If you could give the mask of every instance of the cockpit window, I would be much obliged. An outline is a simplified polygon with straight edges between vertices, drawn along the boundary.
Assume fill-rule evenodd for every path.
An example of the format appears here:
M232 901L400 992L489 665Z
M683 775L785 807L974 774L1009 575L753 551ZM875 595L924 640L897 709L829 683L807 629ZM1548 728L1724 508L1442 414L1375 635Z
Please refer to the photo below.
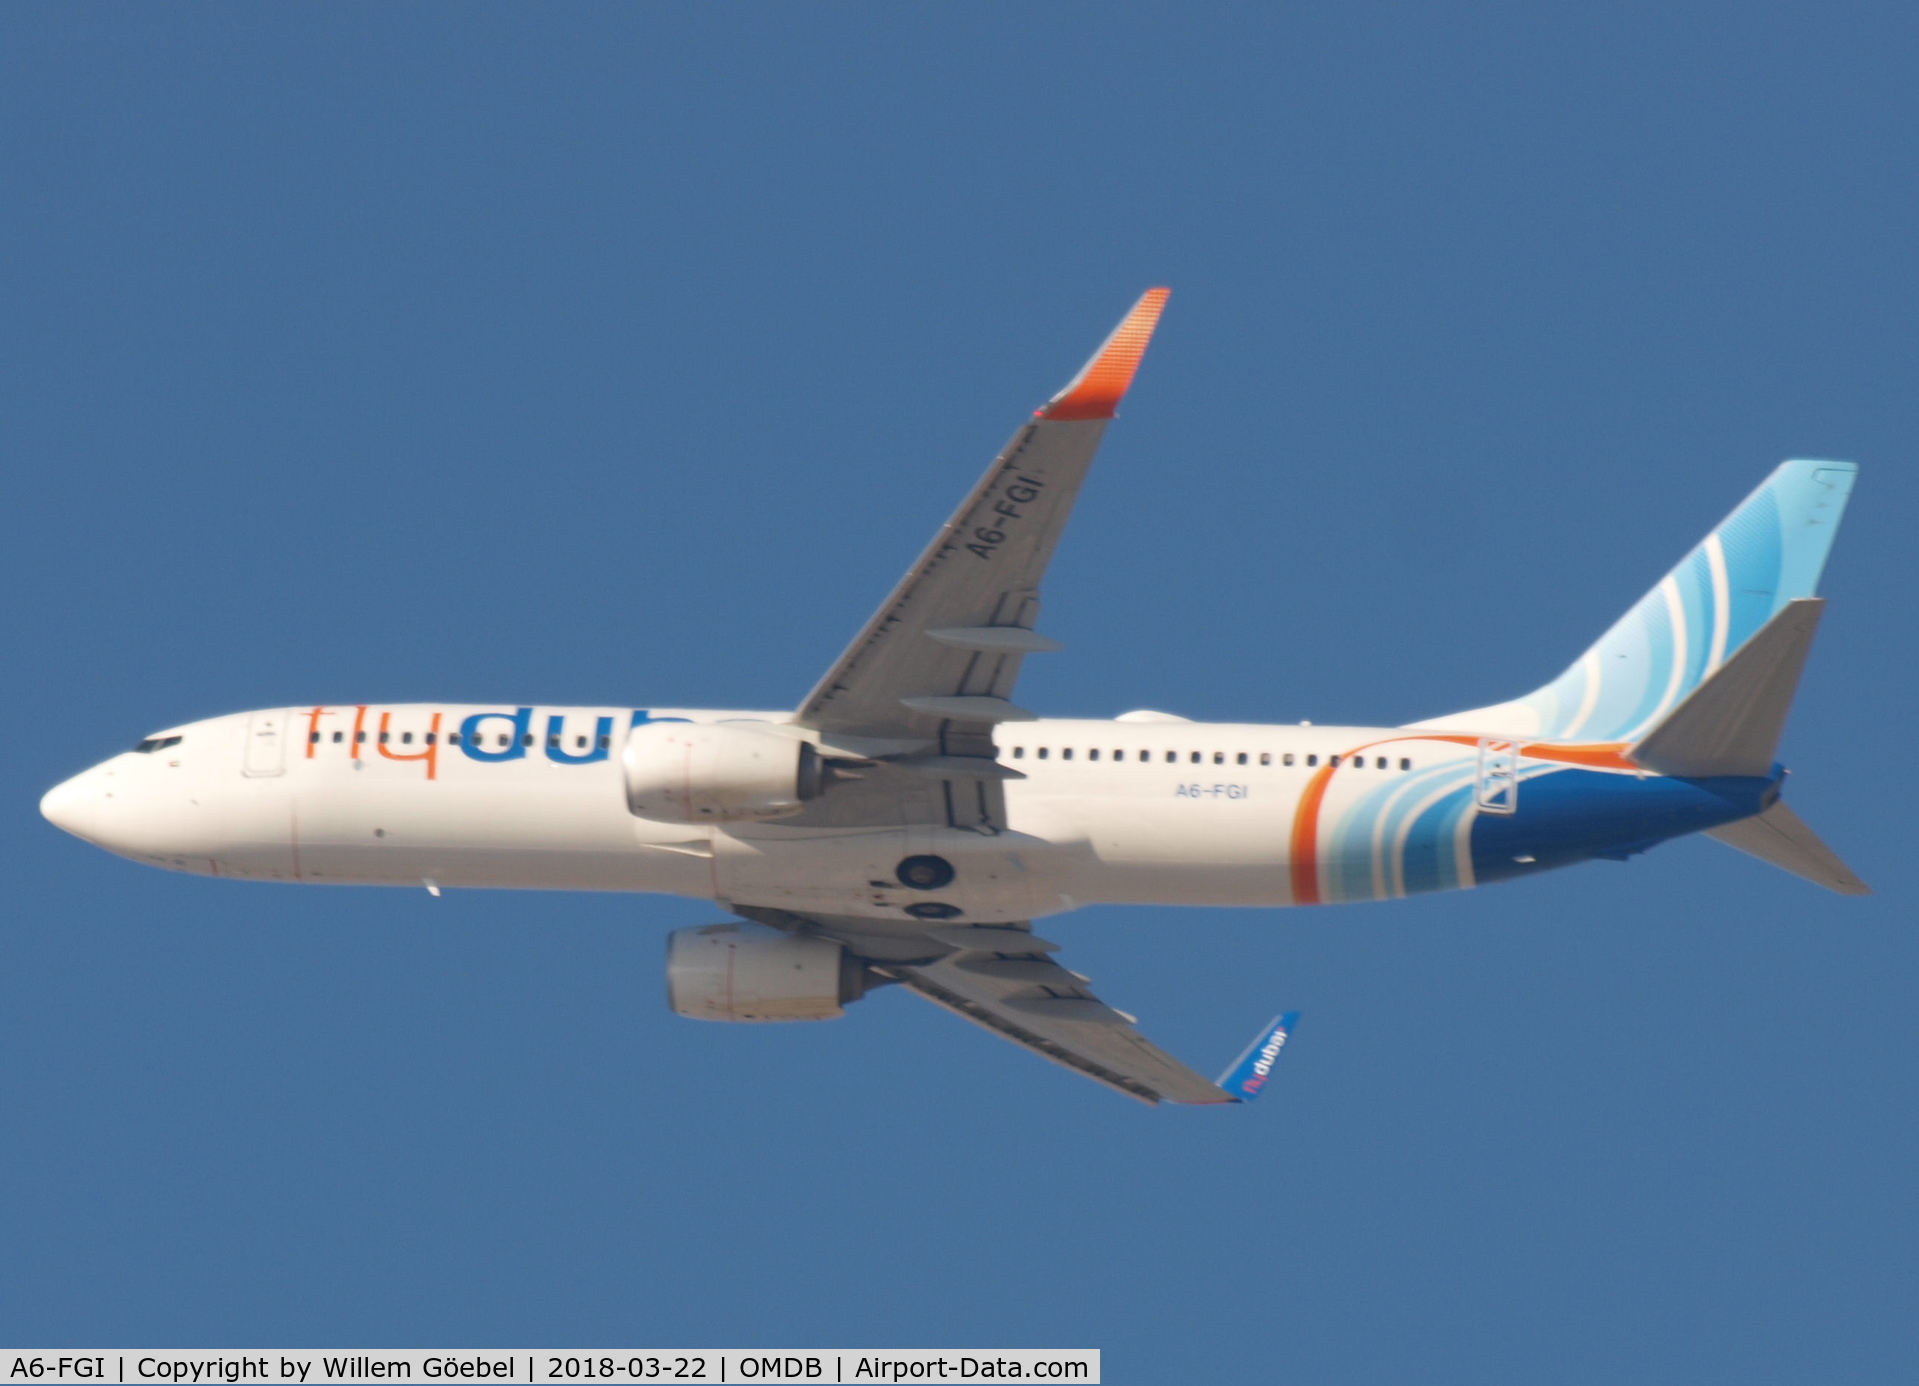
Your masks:
M152 737L144 739L132 748L135 753L149 754L161 749L169 748L181 743L184 738L180 735L173 735L164 737Z

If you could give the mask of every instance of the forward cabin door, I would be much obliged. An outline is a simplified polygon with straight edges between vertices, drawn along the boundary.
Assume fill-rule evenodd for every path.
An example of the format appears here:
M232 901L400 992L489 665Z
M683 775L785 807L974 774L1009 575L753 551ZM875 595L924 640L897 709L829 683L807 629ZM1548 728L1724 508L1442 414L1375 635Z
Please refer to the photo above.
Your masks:
M249 715L243 758L243 774L249 777L268 777L284 774L286 730L290 717L286 710L255 711Z

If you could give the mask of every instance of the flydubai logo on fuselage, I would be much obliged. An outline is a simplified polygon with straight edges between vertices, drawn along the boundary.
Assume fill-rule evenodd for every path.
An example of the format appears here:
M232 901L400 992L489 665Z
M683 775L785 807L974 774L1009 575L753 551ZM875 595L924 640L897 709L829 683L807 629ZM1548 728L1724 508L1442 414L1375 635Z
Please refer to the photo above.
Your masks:
M489 764L527 759L538 740L548 761L559 764L582 765L606 761L611 753L615 715L595 714L591 732L582 725L569 728L565 711L547 714L543 735L533 731L534 708L525 705L510 711L483 711L464 716L456 730L443 731L444 713L436 709L425 715L425 725L396 726L394 711L382 709L369 718L370 704L348 708L313 707L307 715L306 759L318 759L332 746L340 746L357 763L364 763L371 753L385 760L421 763L429 780L436 779L441 749L454 747L471 760ZM655 720L644 709L631 711L628 729ZM410 708L400 716L417 724L420 714Z

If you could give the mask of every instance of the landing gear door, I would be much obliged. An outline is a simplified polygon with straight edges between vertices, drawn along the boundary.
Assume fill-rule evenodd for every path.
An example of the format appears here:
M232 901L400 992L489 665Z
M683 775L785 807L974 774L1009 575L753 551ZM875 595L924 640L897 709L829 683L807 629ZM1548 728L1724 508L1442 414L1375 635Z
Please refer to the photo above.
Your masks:
M249 777L268 777L284 774L286 728L290 717L284 709L249 713L243 757L243 774Z

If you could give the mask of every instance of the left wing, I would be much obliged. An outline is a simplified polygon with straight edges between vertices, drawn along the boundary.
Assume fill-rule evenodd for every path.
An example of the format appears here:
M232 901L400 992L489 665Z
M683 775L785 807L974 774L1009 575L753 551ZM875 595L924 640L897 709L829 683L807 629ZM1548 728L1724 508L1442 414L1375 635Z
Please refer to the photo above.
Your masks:
M827 743L855 754L878 751L901 770L949 783L943 822L993 830L1004 826L997 781L1009 775L994 764L993 726L1030 717L1010 700L1023 656L1060 647L1035 632L1041 580L1108 422L1136 372L1170 291L1149 289L1071 383L1025 423L868 623L806 698L795 719L798 725L819 730ZM883 779L864 793L849 785L788 825L870 819L866 801L898 796Z
M1257 1092L1229 1092L1164 1052L1136 1031L1134 1018L1099 1001L1086 979L1049 958L1059 945L1034 935L1028 923L901 925L886 921L742 908L737 913L776 927L808 930L842 942L873 970L971 1022L1126 1095L1147 1103L1225 1104L1245 1100Z

